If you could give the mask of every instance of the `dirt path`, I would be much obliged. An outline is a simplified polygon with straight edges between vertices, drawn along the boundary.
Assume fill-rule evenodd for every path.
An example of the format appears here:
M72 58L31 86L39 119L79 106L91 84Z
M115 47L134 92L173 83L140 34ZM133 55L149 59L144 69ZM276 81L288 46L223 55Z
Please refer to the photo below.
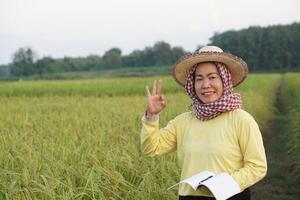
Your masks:
M256 185L252 187L253 200L300 200L300 183L295 181L291 172L292 167L290 164L291 159L288 154L288 150L286 147L286 141L287 127L285 127L286 121L287 120L285 116L284 105L281 98L282 96L280 93L281 89L281 85L280 85L277 92L277 98L275 104L277 111L276 113L270 120L268 129L264 131L264 144L266 149L266 153L268 162L268 172L266 177Z

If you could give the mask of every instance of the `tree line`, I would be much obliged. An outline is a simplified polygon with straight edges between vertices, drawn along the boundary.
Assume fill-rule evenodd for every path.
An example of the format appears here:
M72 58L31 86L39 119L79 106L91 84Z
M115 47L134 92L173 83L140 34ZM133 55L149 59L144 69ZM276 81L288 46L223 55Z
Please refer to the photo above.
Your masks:
M211 40L210 44L216 45L222 47L223 50L242 57L247 63L250 71L300 71L300 23L294 23L289 25L278 25L265 27L253 26L237 31L227 31L220 34L216 33L210 40Z
M120 48L112 48L105 52L103 56L96 55L96 54L85 57L78 57L74 58L70 57L55 59L49 56L46 56L40 59L37 59L37 53L29 47L23 47L18 49L12 56L12 63L2 67L3 74L10 70L10 74L18 77L23 76L27 76L36 74L40 75L50 73L82 71L93 71L105 69L110 69L124 67L135 67L158 66L170 65L187 52L181 47L171 47L171 45L163 41L158 41L153 46L145 47L144 50L135 50L129 54L123 56Z
M112 48L105 52L103 56L94 54L86 57L67 57L55 59L50 56L46 56L42 58L38 59L34 50L29 47L24 47L20 48L13 54L11 63L0 67L0 76L11 75L18 77L27 76L36 74L39 75L51 73L78 71L93 71L105 69L110 69L124 67L137 67L164 66L174 64L178 58L187 53L183 48L178 46L174 47L163 41L158 41L152 46L145 47L143 50L135 50L127 55L122 55L121 49L117 47ZM221 33L215 33L210 39L209 45L214 45L219 46L225 51L240 56L247 62L250 71L300 71L300 23L294 23L289 25L279 25L264 27L256 26L252 26L248 28L237 31L232 30ZM204 45L198 45L199 48Z

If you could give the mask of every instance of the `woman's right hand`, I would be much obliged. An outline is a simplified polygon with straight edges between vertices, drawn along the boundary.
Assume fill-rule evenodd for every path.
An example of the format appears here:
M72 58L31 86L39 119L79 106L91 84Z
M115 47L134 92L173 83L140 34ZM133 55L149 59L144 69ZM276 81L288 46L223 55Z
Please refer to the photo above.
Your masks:
M153 83L153 87L152 94L150 91L148 86L146 86L147 99L148 103L147 108L147 116L151 116L149 117L156 115L163 110L166 106L166 99L162 94L162 90L163 82L161 79L159 82L156 80L155 79Z

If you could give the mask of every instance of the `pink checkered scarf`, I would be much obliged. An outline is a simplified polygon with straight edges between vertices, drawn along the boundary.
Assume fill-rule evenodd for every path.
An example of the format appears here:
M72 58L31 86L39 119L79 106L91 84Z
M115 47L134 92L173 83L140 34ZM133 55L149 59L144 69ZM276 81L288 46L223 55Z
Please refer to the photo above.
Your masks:
M197 68L197 64L190 69L185 86L185 89L187 93L191 98L193 102L194 110L196 117L200 120L204 121L212 119L218 116L223 113L236 109L241 108L242 104L241 96L237 93L233 93L233 88L232 84L231 75L229 71L226 66L222 63L215 62L218 71L221 77L223 84L223 94L219 99L214 102L208 103L203 103L196 94L194 86L194 74Z

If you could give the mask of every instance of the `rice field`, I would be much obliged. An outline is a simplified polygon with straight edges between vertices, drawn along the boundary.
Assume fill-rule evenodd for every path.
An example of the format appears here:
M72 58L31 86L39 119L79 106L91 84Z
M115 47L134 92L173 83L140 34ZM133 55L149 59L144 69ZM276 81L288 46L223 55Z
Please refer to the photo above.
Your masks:
M145 84L151 85L153 79L163 79L165 83L164 91L169 105L161 114L161 127L177 115L188 110L190 101L181 88L169 77L152 77L148 78L129 78L69 81L0 82L0 199L108 199L112 200L121 199L177 199L177 190L166 191L166 188L178 181L180 172L177 165L175 152L163 157L150 158L141 153L139 136L141 125L140 121L146 107ZM262 74L258 75L250 75L244 84L238 87L236 91L242 94L245 109L253 115L260 125L263 133L266 127L270 116L276 111L273 106L276 96L276 91L281 78L279 74Z

